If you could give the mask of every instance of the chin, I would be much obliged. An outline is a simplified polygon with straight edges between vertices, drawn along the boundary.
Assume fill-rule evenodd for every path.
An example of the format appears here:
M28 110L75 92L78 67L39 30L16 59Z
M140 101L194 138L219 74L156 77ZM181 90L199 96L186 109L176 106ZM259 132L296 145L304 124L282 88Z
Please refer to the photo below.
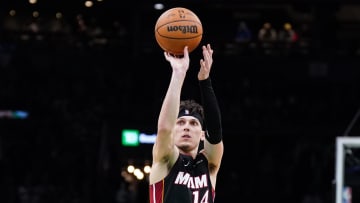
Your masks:
M185 144L179 144L178 147L179 148L184 151L188 151L192 149L194 147L192 145L184 143Z

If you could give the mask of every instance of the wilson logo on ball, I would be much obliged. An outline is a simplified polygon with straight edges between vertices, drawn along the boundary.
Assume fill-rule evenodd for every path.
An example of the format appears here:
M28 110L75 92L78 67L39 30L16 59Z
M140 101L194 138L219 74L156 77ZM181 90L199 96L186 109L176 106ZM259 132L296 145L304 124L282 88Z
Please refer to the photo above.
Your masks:
M173 32L182 31L180 32L185 34L188 33L193 33L198 34L198 27L195 25L192 25L188 26L167 26L168 33L169 32Z

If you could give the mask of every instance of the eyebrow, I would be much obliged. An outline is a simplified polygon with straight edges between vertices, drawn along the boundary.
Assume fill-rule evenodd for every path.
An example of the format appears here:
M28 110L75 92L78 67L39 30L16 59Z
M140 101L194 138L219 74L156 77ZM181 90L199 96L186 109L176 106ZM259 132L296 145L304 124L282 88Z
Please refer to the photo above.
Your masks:
M184 116L177 118L180 120L184 120L195 121L201 124L200 122L196 117L190 116L188 116L192 118L184 118Z

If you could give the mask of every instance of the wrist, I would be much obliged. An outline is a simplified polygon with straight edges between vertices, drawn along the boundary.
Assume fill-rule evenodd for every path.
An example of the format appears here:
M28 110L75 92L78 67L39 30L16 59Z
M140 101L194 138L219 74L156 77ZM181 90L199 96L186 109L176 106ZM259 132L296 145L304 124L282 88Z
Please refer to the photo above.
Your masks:
M211 79L210 77L205 78L207 79L199 80L200 87L211 87L212 86Z

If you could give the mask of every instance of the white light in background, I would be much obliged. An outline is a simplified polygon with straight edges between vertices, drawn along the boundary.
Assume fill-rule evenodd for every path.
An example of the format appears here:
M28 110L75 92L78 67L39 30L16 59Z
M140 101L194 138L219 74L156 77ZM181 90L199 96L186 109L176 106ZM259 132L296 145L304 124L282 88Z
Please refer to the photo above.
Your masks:
M154 4L154 9L159 10L160 10L164 9L164 5L161 3L158 3Z
M85 1L85 6L88 7L92 7L93 6L93 2L91 1Z

